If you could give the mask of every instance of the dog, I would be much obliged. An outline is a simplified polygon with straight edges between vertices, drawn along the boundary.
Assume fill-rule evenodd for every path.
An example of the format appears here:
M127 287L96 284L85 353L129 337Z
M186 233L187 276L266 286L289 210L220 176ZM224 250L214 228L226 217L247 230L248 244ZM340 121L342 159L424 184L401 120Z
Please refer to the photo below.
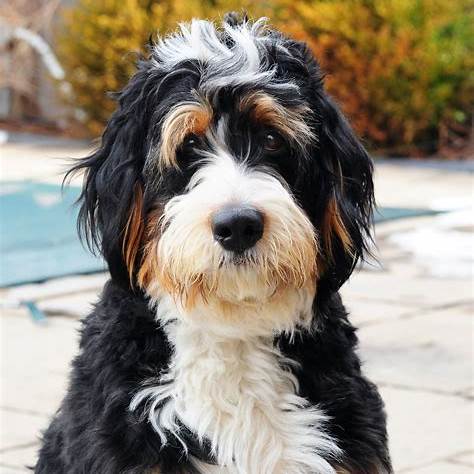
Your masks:
M322 69L305 44L289 38L268 26L265 18L253 22L230 13L220 25L197 19L150 45L150 56L139 60L136 73L117 96L118 104L103 134L99 149L75 165L70 172L85 171L78 224L90 247L101 251L112 275L92 313L82 323L79 355L73 360L69 389L43 438L35 471L39 474L111 473L366 474L391 473L384 406L375 385L364 377L356 350L357 338L337 291L369 249L374 201L371 160L332 98L324 90Z

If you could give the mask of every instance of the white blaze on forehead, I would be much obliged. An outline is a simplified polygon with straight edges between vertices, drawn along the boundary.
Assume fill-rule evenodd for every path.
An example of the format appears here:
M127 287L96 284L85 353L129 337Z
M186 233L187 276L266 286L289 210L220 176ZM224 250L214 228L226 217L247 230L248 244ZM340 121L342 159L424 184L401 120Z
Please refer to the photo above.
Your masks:
M219 147L209 160L209 164L203 167L195 173L188 183L187 189L192 190L204 181L209 184L200 188L197 194L204 201L208 201L209 204L214 203L219 206L234 202L256 205L271 202L271 197L280 197L282 193L286 193L281 183L272 176L262 172L246 170L245 165L237 163L231 155L223 148Z
M183 61L192 60L198 61L202 69L202 86L207 87L218 87L224 85L233 85L248 82L268 82L274 77L275 68L266 69L266 45L270 44L274 47L286 51L281 38L271 34L266 27L266 19L262 18L253 23L245 22L234 26L224 23L220 30L210 21L193 19L190 23L180 24L180 30L166 37L159 39L153 50L153 59L157 68L168 71ZM294 87L294 85L286 83L284 87Z

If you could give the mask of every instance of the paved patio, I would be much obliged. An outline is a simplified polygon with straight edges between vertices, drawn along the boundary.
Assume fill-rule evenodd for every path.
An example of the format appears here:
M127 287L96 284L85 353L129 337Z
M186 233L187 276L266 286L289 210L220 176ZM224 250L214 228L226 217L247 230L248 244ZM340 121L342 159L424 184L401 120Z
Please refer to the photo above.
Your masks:
M473 369L473 213L472 205L474 182L472 174L433 168L423 169L383 163L377 167L376 187L379 206L434 207L452 211L446 214L390 222L377 226L378 264L366 265L355 274L342 290L354 323L359 327L360 351L368 375L379 384L388 412L390 442L395 471L399 473L434 474L471 474L474 468L473 423L474 374ZM53 280L42 285L33 285L0 291L3 307L0 321L1 335L0 474L26 472L25 466L35 463L39 432L46 427L50 416L58 406L66 388L69 362L77 351L79 318L96 298L106 274ZM80 155L85 151L79 148L59 148L48 145L34 146L19 143L0 146L1 179L35 179L48 182L59 182L62 164L57 157ZM24 308L7 307L8 303L20 298L34 298L48 315L46 324L35 323Z

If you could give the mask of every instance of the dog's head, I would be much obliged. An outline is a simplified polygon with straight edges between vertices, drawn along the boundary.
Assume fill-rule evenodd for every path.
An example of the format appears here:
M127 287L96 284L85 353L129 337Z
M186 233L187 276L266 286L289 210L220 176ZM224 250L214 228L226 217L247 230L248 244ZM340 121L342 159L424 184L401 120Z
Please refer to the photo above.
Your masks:
M118 97L118 108L109 121L100 148L75 168L87 168L79 222L90 243L101 250L115 279L144 291L156 300L172 296L184 318L228 330L260 332L290 329L311 319L311 306L316 290L335 291L347 279L367 246L373 198L371 161L332 99L324 92L321 69L304 44L292 40L267 27L262 19L254 23L226 20L221 29L207 21L195 21L153 45L149 59L139 61L138 70Z

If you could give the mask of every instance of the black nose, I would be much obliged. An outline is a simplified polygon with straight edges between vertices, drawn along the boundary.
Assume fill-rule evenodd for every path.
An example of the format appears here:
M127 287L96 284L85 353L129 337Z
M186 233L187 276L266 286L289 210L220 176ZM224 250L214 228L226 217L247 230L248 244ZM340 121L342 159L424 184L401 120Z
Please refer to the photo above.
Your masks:
M250 207L227 207L216 212L212 218L212 229L215 240L221 244L224 249L236 252L242 252L247 249L252 247L262 237L264 226L263 214L259 211Z

